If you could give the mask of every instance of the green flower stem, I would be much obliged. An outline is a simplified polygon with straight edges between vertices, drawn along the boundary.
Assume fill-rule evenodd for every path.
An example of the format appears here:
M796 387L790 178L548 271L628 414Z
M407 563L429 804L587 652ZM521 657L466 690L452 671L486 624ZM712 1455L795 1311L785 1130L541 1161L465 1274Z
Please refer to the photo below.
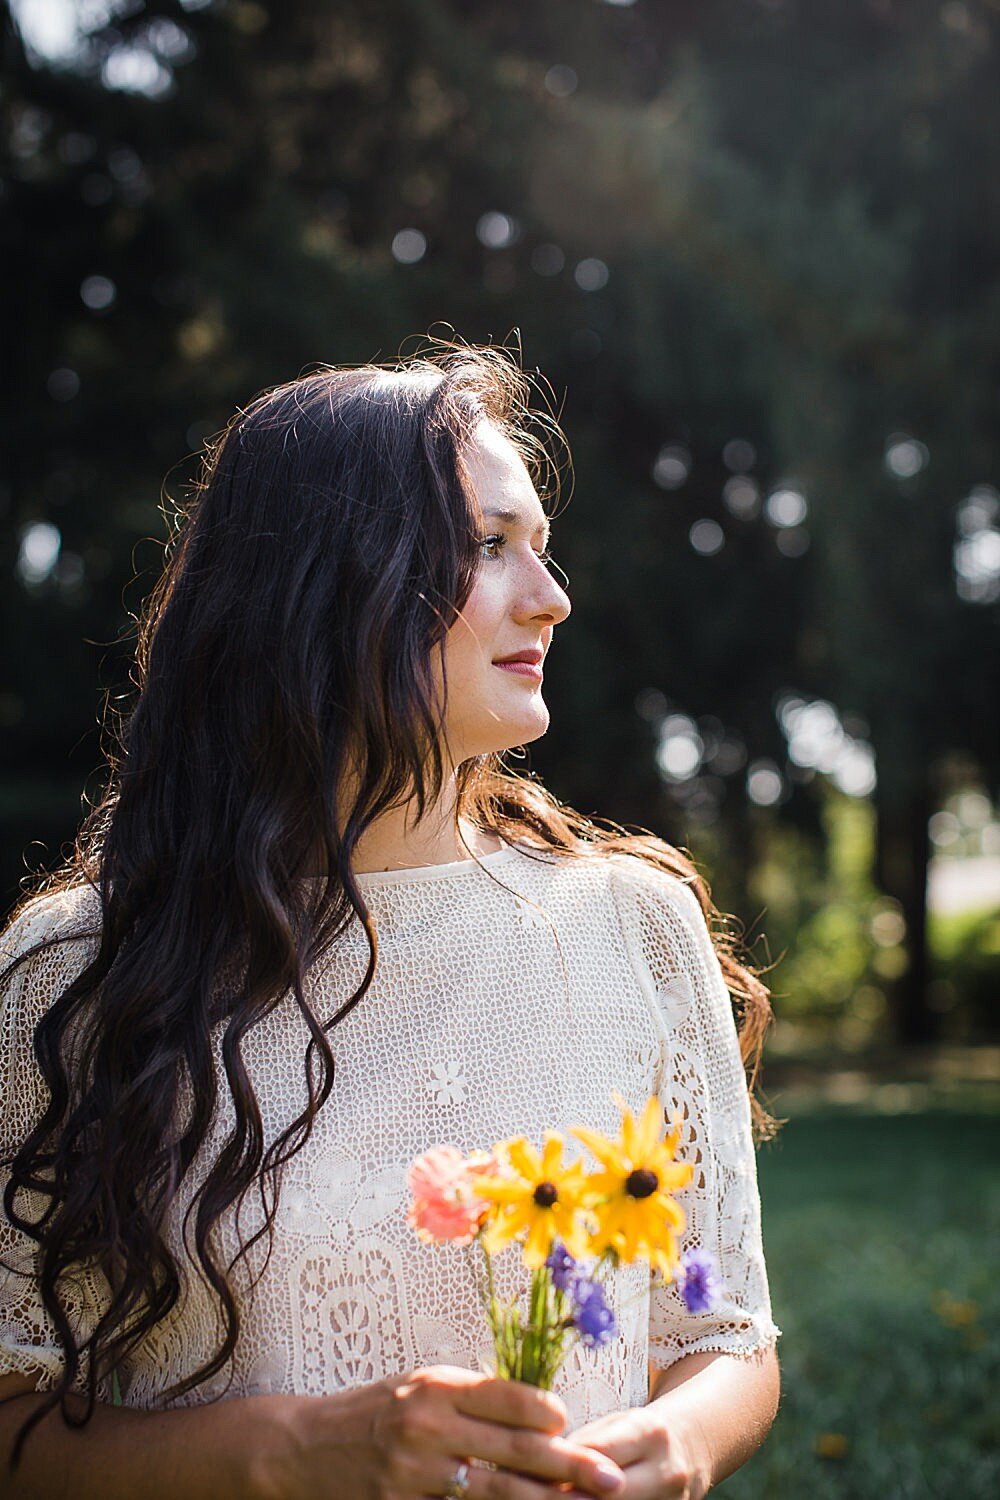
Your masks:
M511 1362L511 1350L507 1320L498 1305L495 1289L495 1283L491 1255L480 1240L486 1275L486 1310L493 1341L496 1358L496 1373L499 1378L510 1378Z
M491 1255L480 1241L485 1271L483 1294L496 1357L496 1373L499 1378L515 1379L548 1390L562 1362L567 1332L571 1326L571 1318L565 1317L565 1298L553 1288L549 1269L543 1265L532 1272L529 1316L523 1324L521 1310L516 1302L504 1308L498 1301Z
M550 1389L559 1370L581 1338L573 1323L572 1299L553 1285L549 1268L544 1264L532 1271L528 1318L522 1322L522 1312L517 1302L503 1307L497 1300L492 1258L480 1239L485 1268L484 1300L496 1356L496 1373L499 1378L519 1380L542 1389ZM601 1273L620 1264L620 1257L613 1251L605 1251L597 1261L590 1276L590 1280L603 1282L605 1278ZM626 1308L647 1295L644 1287L621 1305Z
M547 1267L541 1266L532 1272L529 1323L525 1331L523 1377L524 1382L537 1386L541 1383L540 1378L543 1371L543 1351L548 1331L545 1317L547 1298L548 1274Z

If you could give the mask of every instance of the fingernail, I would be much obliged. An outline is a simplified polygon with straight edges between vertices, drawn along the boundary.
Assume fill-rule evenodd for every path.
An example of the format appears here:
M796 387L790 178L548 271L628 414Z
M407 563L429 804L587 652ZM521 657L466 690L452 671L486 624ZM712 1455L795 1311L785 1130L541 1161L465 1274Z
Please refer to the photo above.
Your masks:
M611 1493L621 1489L624 1483L624 1478L618 1469L600 1465L595 1467L595 1476L598 1487L605 1492Z

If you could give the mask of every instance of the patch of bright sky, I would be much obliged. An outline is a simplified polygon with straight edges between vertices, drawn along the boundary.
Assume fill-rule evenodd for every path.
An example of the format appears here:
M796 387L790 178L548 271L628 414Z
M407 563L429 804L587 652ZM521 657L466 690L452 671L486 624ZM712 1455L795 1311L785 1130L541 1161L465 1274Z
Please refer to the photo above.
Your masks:
M71 62L79 52L82 39L118 15L133 9L132 0L11 0L11 10L24 43L30 52L50 62ZM182 8L190 12L206 8L213 0L181 0Z
M123 7L112 0L11 0L11 9L22 38L30 51L50 61L70 61L78 51L81 38L105 23Z
M77 21L73 5L67 0L15 0L11 0L11 9L24 43L30 51L53 60L72 55L77 34Z

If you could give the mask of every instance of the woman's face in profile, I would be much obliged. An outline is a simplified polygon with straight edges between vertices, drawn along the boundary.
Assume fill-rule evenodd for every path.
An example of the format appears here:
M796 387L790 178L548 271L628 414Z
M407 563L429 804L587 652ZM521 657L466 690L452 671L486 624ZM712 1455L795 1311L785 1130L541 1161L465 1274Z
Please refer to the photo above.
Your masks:
M545 562L549 525L526 467L512 443L487 421L482 421L464 461L482 511L481 556L477 578L465 606L445 638L444 655L448 689L446 727L453 763L537 739L548 728L549 714L542 695L542 662L550 646L554 627L570 614L570 601Z

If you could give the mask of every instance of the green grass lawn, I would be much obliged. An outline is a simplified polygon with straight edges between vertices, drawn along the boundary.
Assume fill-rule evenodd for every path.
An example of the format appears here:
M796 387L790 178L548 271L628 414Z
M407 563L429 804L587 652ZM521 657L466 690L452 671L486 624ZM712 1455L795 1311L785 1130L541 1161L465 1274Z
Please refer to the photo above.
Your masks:
M992 1500L1000 1494L1000 1298L997 1251L1000 1241L1000 1117L981 1113L866 1115L843 1112L793 1118L758 1157L766 1248L783 1375L783 1395L778 1417L761 1452L717 1491L729 1500L819 1500L832 1496L861 1500Z

